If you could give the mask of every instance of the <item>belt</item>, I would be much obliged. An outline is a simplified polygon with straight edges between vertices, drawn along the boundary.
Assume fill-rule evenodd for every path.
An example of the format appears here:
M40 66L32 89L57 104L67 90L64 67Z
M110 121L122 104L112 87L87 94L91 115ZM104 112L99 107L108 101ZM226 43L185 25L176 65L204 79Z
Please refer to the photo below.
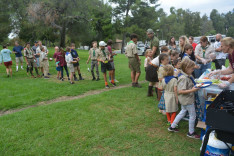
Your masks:
M97 59L92 59L92 61L97 61Z

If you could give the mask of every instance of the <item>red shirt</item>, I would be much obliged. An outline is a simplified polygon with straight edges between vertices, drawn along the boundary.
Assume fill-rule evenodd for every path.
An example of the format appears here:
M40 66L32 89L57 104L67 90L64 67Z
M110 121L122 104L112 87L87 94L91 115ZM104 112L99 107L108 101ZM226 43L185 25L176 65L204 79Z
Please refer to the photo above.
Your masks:
M231 55L229 53L229 61L232 68L234 71L234 50Z
M194 52L195 50L195 49L197 45L198 44L194 43L192 44L193 50Z
M53 56L54 59L56 59L59 52L55 52Z
M65 55L64 57L60 51L59 54L58 52L56 56L58 57L56 57L57 61L61 61L59 62L59 66L63 66L62 67L68 64L66 63L65 59Z

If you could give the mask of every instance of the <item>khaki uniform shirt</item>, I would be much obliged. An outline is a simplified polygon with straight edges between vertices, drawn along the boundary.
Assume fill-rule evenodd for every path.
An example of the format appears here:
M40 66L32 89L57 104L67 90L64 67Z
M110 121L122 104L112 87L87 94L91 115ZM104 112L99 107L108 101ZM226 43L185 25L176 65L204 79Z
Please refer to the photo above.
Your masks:
M184 75L181 75L178 79L178 91L181 90L189 90L193 88L194 86L193 82L187 74L182 71L180 72ZM178 94L178 99L180 104L185 105L189 105L194 104L195 100L195 96L193 91L192 93L186 94Z
M110 53L106 47L104 50L104 51L100 49L99 48L97 58L102 61L110 60L109 59L109 57Z
M91 48L89 51L89 53L91 60L97 60L98 55L99 51L99 49L97 48L93 49L95 48Z
M158 71L158 79L161 79L165 76L163 76L164 70L164 65L161 64ZM161 89L162 89L162 81L159 81L158 84L158 88Z
M135 57L135 54L139 54L137 52L137 48L136 44L132 41L130 41L126 47L125 55L130 58Z
M203 47L202 49L201 44L198 44L196 47L195 51L195 55L200 56L202 58L206 59L210 59L209 55L214 52L215 52L215 50L213 46L211 45L207 45L204 50L206 51L204 53L203 51Z
M24 56L30 59L34 58L34 53L33 49L29 48L31 49L27 49L27 47L24 51Z
M158 56L160 54L159 47L159 39L155 36L150 40L149 45L152 51L153 47L157 47L157 49L155 53L155 56L153 56L154 58Z

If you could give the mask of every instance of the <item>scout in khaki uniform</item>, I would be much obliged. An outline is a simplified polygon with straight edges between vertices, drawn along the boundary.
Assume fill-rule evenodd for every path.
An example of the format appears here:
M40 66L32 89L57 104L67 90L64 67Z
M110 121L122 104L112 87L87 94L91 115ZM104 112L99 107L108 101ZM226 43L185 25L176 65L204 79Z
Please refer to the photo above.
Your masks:
M41 48L40 46L40 53L37 54L40 55L40 59L38 60L40 60L40 64L43 69L44 74L44 78L47 79L49 78L48 74L49 70L49 64L47 54L48 56L48 50L46 53L46 49L42 46Z
M40 75L39 75L36 63L36 57L35 57L33 49L30 47L30 43L27 43L26 47L24 51L24 56L27 64L30 70L30 71L32 78L36 78L35 77L32 72L33 71L33 67L34 67L37 74L37 77L40 77Z
M188 58L186 58L182 60L181 65L181 70L182 70L178 77L178 88L177 86L178 92L178 100L181 105L181 110L179 114L176 117L174 121L171 126L171 127L168 128L169 131L172 131L177 132L178 130L176 127L182 118L186 115L186 114L188 110L189 116L189 131L187 134L188 137L198 139L201 137L195 133L195 128L194 130L196 117L195 104L195 97L194 92L198 91L199 89L195 87L195 83L196 84L192 76L192 72L193 72L195 67L195 63Z
M93 46L94 47L90 49L89 53L89 57L87 61L87 65L88 64L90 59L91 59L91 71L93 78L92 80L94 81L94 80L98 81L100 80L99 76L99 72L98 68L99 62L98 64L97 58L99 50L97 47L97 43L95 40L92 44ZM97 80L94 73L94 68L95 67L97 76Z
M152 29L148 29L147 31L147 35L150 40L149 42L150 46L150 50L151 49L153 54L153 58L155 58L160 54L159 47L159 40L155 35Z
M113 72L110 62L109 63L110 57L110 53L105 46L106 46L106 43L104 41L100 41L102 42L99 42L99 44L98 59L97 59L100 63L101 61L101 70L103 74L105 82L105 86L106 88L110 88L107 81L106 72L108 70L111 76L111 84L115 87L116 85L113 78Z
M137 47L136 45L138 37L136 34L132 34L131 36L131 40L128 44L126 48L125 54L128 58L129 62L129 67L131 70L132 87L136 87L141 88L141 87L138 82L138 80L141 74L140 65L141 65L140 58L138 56L137 51Z

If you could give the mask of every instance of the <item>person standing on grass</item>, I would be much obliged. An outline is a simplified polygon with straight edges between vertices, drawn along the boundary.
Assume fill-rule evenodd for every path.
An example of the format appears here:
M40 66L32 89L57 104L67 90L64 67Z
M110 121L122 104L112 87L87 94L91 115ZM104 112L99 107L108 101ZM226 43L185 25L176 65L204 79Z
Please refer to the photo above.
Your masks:
M147 31L147 35L150 40L149 44L150 42L150 49L151 49L153 54L153 58L155 58L160 54L159 45L159 40L155 35L154 31L152 29L148 29Z
M42 69L43 67L43 71L44 73L43 74L45 79L49 79L48 72L49 68L48 55L48 51L46 51L46 49L42 46L40 49L40 53L37 55L40 55L40 62Z
M71 45L71 54L73 58L73 59L77 61L77 63L73 64L74 66L75 72L77 70L78 71L79 79L80 80L84 80L81 74L79 61L80 61L79 55L78 54L76 50L75 51L76 47L75 49L75 45L73 42ZM78 80L76 76L76 74L74 74L74 80L77 81L78 81Z
M67 64L65 60L65 53L63 48L61 46L60 51L57 56L56 60L60 62L59 63L58 65L60 66L61 70L61 81L64 81L63 74L63 67L65 70L67 75L68 81L70 81L69 74L67 67Z
M167 66L164 66L164 72L163 74L164 78L162 82L162 84L164 92L165 101L166 113L167 117L168 125L171 125L173 122L176 116L176 112L178 111L178 103L177 86L177 80L175 76L174 78L174 70L173 66L169 65L165 65Z
M41 52L42 46L45 52L46 54L47 52L47 56L49 52L46 46L42 45L42 42L40 41L38 41L38 48L36 50L36 54L39 54L40 57L40 54L42 51ZM41 72L44 73L44 70L41 64L41 60L39 59ZM48 73L46 74L51 75L49 72L49 63L48 66ZM45 74L41 75L44 76L44 75Z
M226 54L222 52L221 45L222 36L221 34L217 34L216 37L216 42L214 43L214 47L216 54L216 59L214 60L215 64L216 70L221 69L223 68L221 67L226 65L225 64L227 55Z
M97 60L97 58L99 50L97 47L97 41L95 41L91 44L93 45L93 49L92 47L89 52L89 57L86 63L88 64L90 59L91 59L91 71L93 78L92 80L95 81L95 80L98 81L100 80L99 75L99 70L98 68L99 64ZM94 73L94 72L94 66L96 70L97 80Z
M38 79L40 76L38 72L37 66L36 63L36 57L35 57L33 49L30 47L30 43L28 43L27 42L26 47L24 51L24 56L28 67L31 74L32 78L36 78L35 77L33 74L33 67L34 67L37 74Z
M60 80L61 76L61 71L58 60L57 59L58 56L60 52L59 53L59 48L57 45L55 48L55 52L53 56L54 59L56 64L57 75L57 79Z
M71 49L72 48L68 47L66 49L65 59L67 63L67 65L70 71L70 84L74 84L73 78L75 74L75 72L74 65L72 64L76 64L78 62L75 58L75 61L71 54Z
M111 84L115 87L116 85L113 78L113 71L112 67L110 63L110 57L111 57L110 53L107 49L106 47L105 49L106 43L104 41L100 41L102 42L99 42L99 46L98 57L98 62L101 62L101 70L103 74L105 83L105 88L110 88L107 81L106 71L110 71L109 72L111 76Z
M119 82L115 79L115 69L114 60L114 56L118 55L117 54L112 52L112 40L108 40L107 44L107 48L110 53L111 57L110 58L110 63L112 67L113 71L113 77L115 82ZM109 82L111 82L111 76L109 72Z
M18 73L18 68L20 62L21 64L21 68L23 71L23 59L22 50L24 50L24 48L23 47L19 45L18 40L17 42L16 40L15 45L13 49L13 53L15 53L16 58L15 56L16 62L16 70Z
M10 56L12 52L8 49L6 45L4 45L3 48L3 50L1 50L0 55L0 63L1 65L3 61L6 68L7 77L11 77L10 76L12 77L12 61L11 56Z
M37 68L40 68L40 64L39 57L41 56L37 55L35 54L37 54L36 51L38 47L38 42L36 41L35 40L34 45L32 48L34 52L34 54L36 58L37 61L36 62Z
M201 137L195 133L195 122L196 118L195 103L195 95L194 93L200 89L198 88L196 88L195 85L196 84L193 77L192 76L192 72L194 71L195 63L188 58L185 58L181 63L181 70L182 70L178 77L178 83L177 87L178 91L178 100L181 105L181 110L179 114L176 117L174 121L168 129L168 131L174 132L178 132L178 130L176 127L179 123L182 118L185 117L185 116L188 110L189 116L189 131L187 134L187 136L191 138L198 139Z
M131 40L126 47L125 55L128 57L129 63L129 67L131 70L132 87L136 87L141 88L141 86L138 82L139 78L141 74L140 65L141 65L141 61L138 55L137 51L137 47L136 42L137 44L138 36L135 34L133 34L130 36Z

